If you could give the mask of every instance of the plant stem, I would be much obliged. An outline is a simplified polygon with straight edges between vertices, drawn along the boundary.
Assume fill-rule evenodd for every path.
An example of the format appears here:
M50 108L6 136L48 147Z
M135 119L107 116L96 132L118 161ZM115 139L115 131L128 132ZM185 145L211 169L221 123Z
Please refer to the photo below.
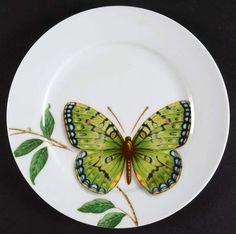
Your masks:
M119 209L123 212L129 216L136 226L138 226L138 220L134 209L133 206L130 201L127 195L121 188L117 186L116 188L120 191L126 200L129 205L130 209L132 210L133 218L125 212L119 208L117 209Z
M130 215L122 209L118 207L114 207L119 210L130 218L135 224L137 226L135 219Z
M41 134L34 132L31 130L27 130L15 128L10 128L8 129L16 132L13 133L9 135L13 136L11 135L25 134L29 134L37 136L41 138L46 142L53 146L61 148L66 150L71 151L69 147L65 145L54 139L50 139L46 137Z
M32 130L28 130L15 128L9 128L9 130L14 131L14 132L10 134L11 136L14 135L25 134L29 134L37 136L41 138L46 142L50 144L52 146L58 147L69 151L72 151L69 147L58 141L54 139L48 138L41 134L33 131ZM125 214L133 221L136 226L138 226L138 220L134 209L133 206L130 201L127 195L121 188L117 186L116 188L120 191L126 200L132 212L133 216L133 217L126 212L120 208L116 207L118 209Z

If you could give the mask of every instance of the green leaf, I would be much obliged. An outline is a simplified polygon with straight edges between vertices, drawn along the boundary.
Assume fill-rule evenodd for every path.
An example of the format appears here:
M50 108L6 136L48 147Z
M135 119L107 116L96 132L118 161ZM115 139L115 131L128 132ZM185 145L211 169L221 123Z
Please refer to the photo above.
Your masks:
M109 228L113 228L117 226L121 221L124 216L126 216L126 214L119 212L112 212L107 214L100 220L99 221L97 225L98 227Z
M111 201L104 199L99 198L91 201L87 202L81 206L78 210L79 211L86 213L101 213L106 211L107 210L115 207Z
M39 139L31 139L27 140L22 143L18 146L14 152L15 157L19 157L25 155L29 153L43 143L43 141Z
M33 157L31 161L30 170L30 177L33 184L35 184L35 179L44 166L47 161L48 157L48 151L47 147L44 147L36 152Z
M50 138L53 132L54 127L55 123L54 119L50 111L50 106L49 104L46 110L45 109L44 115L41 119L40 124L40 126L44 136L47 138Z

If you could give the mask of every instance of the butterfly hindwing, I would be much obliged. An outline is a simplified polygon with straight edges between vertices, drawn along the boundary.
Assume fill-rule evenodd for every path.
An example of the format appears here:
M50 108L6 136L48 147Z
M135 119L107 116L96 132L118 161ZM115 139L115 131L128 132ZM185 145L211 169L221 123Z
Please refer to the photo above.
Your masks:
M90 190L97 193L106 193L113 189L120 179L124 166L124 158L122 154L122 146L123 138L113 123L102 114L91 107L78 103L70 102L65 106L64 113L64 117L65 125L68 137L71 144L81 150L76 160L75 167L76 176L85 187Z
M135 154L133 158L133 167L138 180L150 193L157 193L164 192L177 182L181 172L181 159L179 154L175 149L185 144L188 138L191 125L191 112L190 103L187 101L180 101L165 107L155 113L142 124L133 139L135 147Z
M79 180L85 187L91 191L104 194L108 192L114 188L119 181L123 171L124 166L124 162L123 158L120 153L115 150L97 151L96 152L87 150L89 151L81 151L76 160L75 165L75 169L76 175Z
M162 150L152 150L149 149L145 150L139 150L136 154L133 160L133 165L136 177L142 186L150 192L154 194L163 192L167 190L176 183L179 178L181 171L182 165L180 156L177 151L173 149L171 150L164 149Z

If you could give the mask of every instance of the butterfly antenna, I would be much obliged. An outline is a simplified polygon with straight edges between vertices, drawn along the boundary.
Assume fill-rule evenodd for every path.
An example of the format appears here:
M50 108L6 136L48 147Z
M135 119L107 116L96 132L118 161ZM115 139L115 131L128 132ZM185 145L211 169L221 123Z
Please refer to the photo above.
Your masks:
M107 108L112 114L117 121L121 128L124 133L125 133L124 129L120 122L112 110L111 107L108 106Z
M134 126L132 129L131 134L133 132L139 121L144 114L148 109L150 107L146 106L144 110L139 117Z

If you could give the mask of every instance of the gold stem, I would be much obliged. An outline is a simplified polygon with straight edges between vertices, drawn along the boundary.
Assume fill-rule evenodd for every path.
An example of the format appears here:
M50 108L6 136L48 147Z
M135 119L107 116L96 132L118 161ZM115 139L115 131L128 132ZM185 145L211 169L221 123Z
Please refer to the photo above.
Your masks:
M130 216L127 212L122 209L118 207L115 208L119 210L128 216L135 224L137 227L136 222L133 217Z
M9 128L9 130L14 131L16 132L11 133L10 136L14 135L23 134L29 134L37 136L41 138L46 142L50 144L52 146L58 147L66 150L71 151L71 149L65 145L54 139L49 139L41 134L34 132L35 131L21 129L15 128ZM133 217L132 217L126 212L120 208L116 207L118 209L124 213L133 221L136 226L138 226L138 222L136 214L134 209L127 195L121 188L117 186L116 188L120 191L126 200L129 206L132 211Z
M132 220L137 227L138 225L138 220L134 209L126 193L118 186L116 188L120 191L126 200L129 205L129 206L132 211L133 217L132 219L130 215L128 215ZM127 213L123 211L126 215Z
M67 150L71 151L67 146L54 139L50 139L46 137L41 134L34 132L30 130L27 130L15 128L10 128L8 129L16 132L10 134L12 137L12 135L25 134L29 134L34 135L40 137L46 142L53 146L54 146Z

